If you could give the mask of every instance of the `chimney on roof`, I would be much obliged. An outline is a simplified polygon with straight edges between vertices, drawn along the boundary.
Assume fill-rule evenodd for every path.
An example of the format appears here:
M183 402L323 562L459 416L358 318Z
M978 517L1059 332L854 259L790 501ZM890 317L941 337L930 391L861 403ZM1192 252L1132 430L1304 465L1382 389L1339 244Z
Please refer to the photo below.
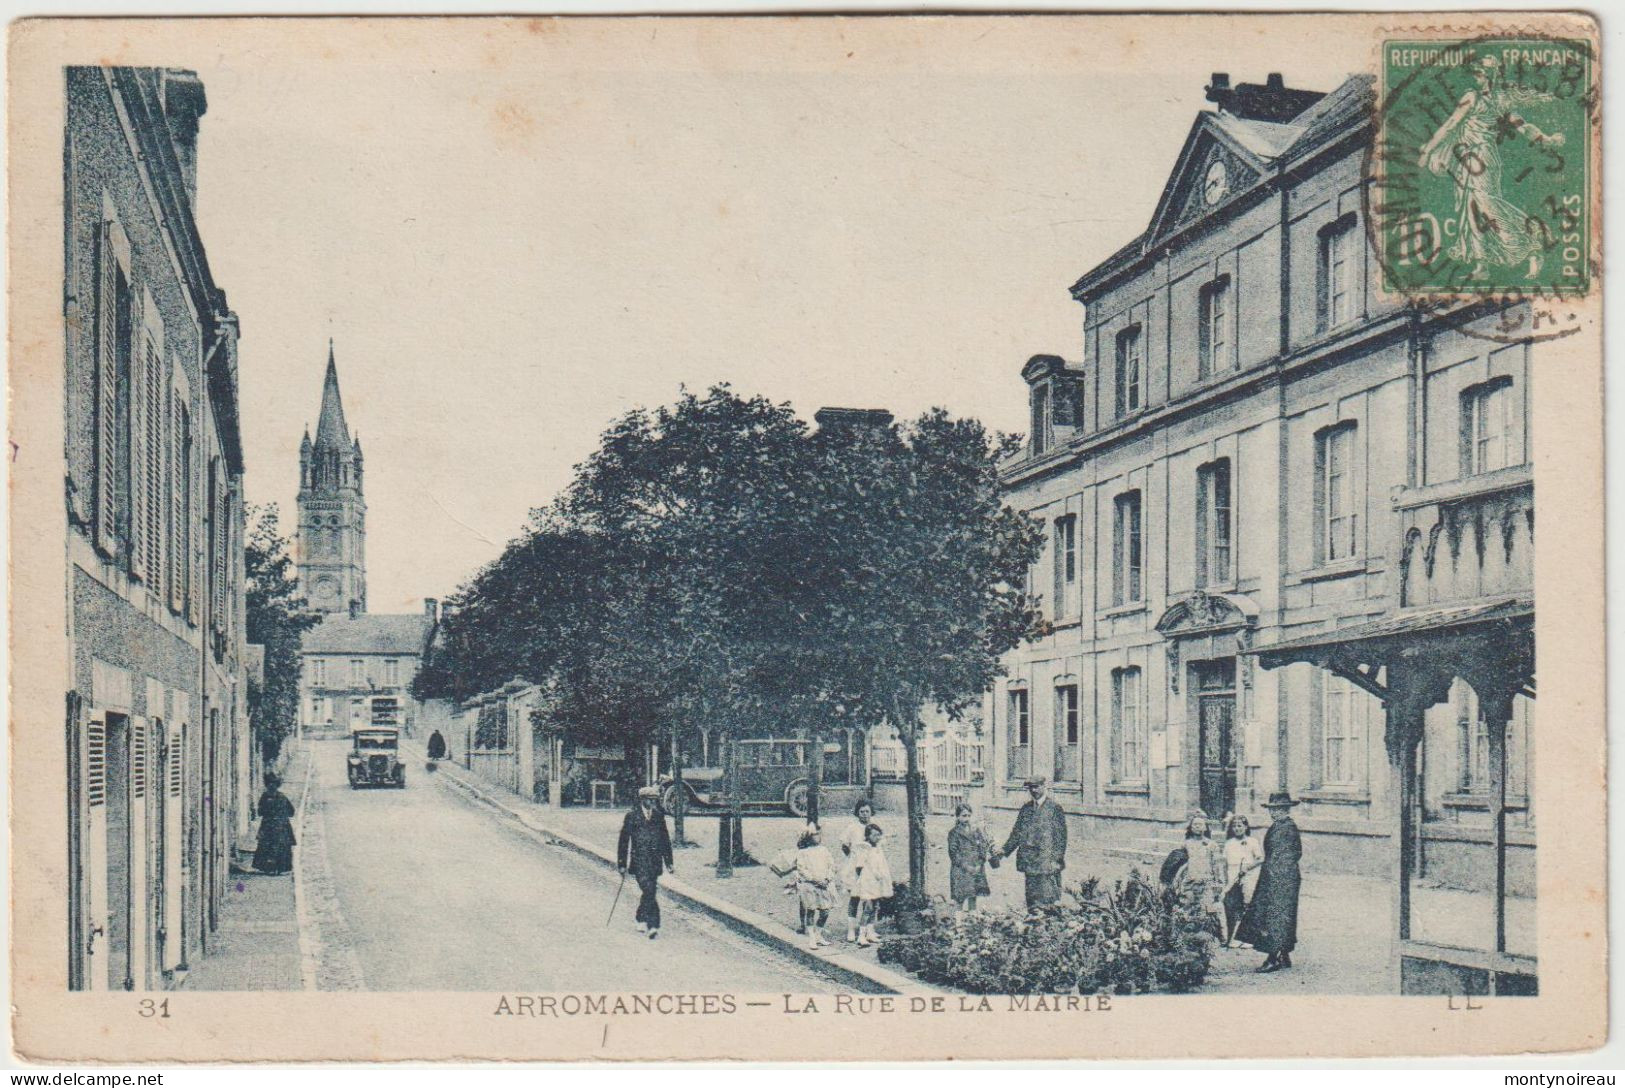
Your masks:
M439 614L439 603L437 599L433 598L424 598L424 614L433 622L438 622Z
M1228 73L1216 72L1211 75L1210 83L1205 90L1207 100L1216 104L1220 109L1224 109L1231 93L1230 81Z
M1272 72L1267 75L1266 84L1266 90L1279 91L1284 89L1284 82L1282 73L1276 72Z
M351 619L358 619L361 613L361 602L357 599L352 599L349 603L349 615Z
M1213 73L1205 92L1207 100L1216 104L1220 111L1241 119L1277 123L1289 123L1325 96L1320 92L1287 87L1281 72L1270 72L1263 84L1241 82L1232 85L1228 73Z

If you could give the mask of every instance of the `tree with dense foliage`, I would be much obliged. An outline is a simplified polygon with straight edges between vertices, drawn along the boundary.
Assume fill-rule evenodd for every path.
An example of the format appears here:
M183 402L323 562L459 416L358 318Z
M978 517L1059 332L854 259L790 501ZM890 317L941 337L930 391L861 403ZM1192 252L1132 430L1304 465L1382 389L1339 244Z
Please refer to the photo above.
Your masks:
M246 511L251 527L244 549L246 593L246 642L263 646L265 655L263 683L250 683L247 703L255 737L268 762L275 759L285 739L295 730L299 709L300 646L303 633L321 622L321 614L308 610L299 590L287 539L281 535L277 505L251 506Z
M933 704L955 717L999 675L999 656L1036 631L1039 618L1023 588L1042 543L1036 524L1001 503L996 468L1014 441L992 436L978 423L933 411L904 427L876 421L811 431L788 407L719 386L652 410L635 409L614 422L561 497L534 513L529 529L448 602L441 639L419 676L417 694L464 698L519 677L551 687L556 715L580 740L667 741L676 752L702 728L729 739L795 731L813 740L815 769L822 741L836 728L893 724L907 749L910 882L923 887L926 801L918 756L921 708ZM730 783L735 824L739 791Z

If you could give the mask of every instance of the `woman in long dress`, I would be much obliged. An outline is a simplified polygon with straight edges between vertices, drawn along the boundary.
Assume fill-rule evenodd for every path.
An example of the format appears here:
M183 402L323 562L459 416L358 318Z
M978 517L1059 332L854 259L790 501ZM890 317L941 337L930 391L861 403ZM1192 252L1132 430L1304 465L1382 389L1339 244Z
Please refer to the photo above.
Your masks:
M292 823L295 810L290 800L280 792L281 779L276 774L266 774L266 788L257 805L260 821L254 865L259 872L272 875L286 874L292 870L292 850L296 843Z
M1257 970L1264 973L1292 967L1291 954L1296 944L1297 916L1301 879L1299 865L1302 853L1301 835L1289 811L1297 802L1285 791L1276 791L1264 805L1274 820L1264 837L1263 850L1264 857L1257 888L1234 937L1267 954L1267 958Z

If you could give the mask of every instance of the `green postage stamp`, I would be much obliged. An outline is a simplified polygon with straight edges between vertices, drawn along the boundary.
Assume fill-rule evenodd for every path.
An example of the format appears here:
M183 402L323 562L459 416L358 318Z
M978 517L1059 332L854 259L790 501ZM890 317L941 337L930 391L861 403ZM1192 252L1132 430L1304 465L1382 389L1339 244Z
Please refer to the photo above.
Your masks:
M1529 297L1573 297L1587 293L1593 277L1591 127L1596 103L1594 58L1588 42L1543 37L1496 37L1464 41L1388 40L1383 43L1376 157L1378 190L1371 221L1387 289L1407 296L1517 294Z

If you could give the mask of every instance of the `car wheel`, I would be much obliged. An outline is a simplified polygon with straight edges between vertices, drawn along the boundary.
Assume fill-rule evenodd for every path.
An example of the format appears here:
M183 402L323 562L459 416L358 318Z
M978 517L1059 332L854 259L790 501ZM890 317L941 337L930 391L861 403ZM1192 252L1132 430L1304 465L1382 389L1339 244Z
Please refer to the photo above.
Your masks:
M685 811L692 806L692 796L680 796L678 784L672 781L664 787L660 800L663 809L667 814L676 813L679 802L683 802ZM682 794L688 794L688 790L684 787Z
M785 807L792 815L803 819L807 817L809 810L809 787L805 781L791 783L786 792L785 799Z

